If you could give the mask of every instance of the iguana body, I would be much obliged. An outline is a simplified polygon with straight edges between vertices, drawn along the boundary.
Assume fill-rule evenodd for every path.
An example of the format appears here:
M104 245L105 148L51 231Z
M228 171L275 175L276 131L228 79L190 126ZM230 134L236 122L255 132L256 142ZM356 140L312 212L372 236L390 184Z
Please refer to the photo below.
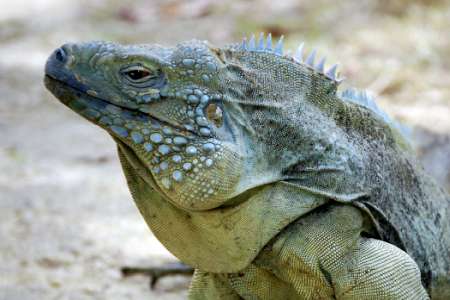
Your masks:
M393 124L364 95L350 91L339 93L334 67L325 74L322 62L314 66L314 55L303 62L301 55L295 59L282 55L281 42L272 50L271 39L260 38L259 44L252 38L249 42L224 48L214 48L205 42L193 41L182 43L174 48L143 45L127 46L99 42L65 45L50 57L46 67L46 85L62 102L89 120L107 130L117 142L119 155L131 193L148 225L161 242L182 261L196 268L190 294L191 299L427 299L427 291L435 299L450 298L450 204L448 198L419 167L407 143Z

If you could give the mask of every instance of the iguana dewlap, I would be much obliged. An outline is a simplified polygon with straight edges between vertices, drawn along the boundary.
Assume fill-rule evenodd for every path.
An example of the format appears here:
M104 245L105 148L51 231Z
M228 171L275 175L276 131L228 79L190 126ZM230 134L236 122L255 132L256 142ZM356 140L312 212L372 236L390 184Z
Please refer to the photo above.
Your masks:
M172 48L153 45L123 45L101 42L64 45L52 54L47 63L45 81L47 88L62 102L85 118L107 130L117 142L120 160L132 195L142 215L157 238L179 259L197 269L191 286L190 298L198 299L427 299L429 294L434 299L450 299L450 199L423 171L396 125L378 108L366 93L353 90L338 92L339 79L334 66L325 72L323 59L315 65L315 51L304 60L302 46L295 57L283 56L281 39L273 48L270 35L223 48L216 48L203 41L184 42Z

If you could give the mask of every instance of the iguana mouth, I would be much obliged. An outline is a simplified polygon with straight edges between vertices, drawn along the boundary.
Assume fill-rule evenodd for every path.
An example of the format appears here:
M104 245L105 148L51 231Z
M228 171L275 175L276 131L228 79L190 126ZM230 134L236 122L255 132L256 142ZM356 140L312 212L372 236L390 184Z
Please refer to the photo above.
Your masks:
M112 106L124 111L130 118L149 122L152 119L164 125L180 130L180 132L189 132L195 135L197 135L196 131L191 130L169 120L161 118L149 112L144 112L138 109L118 104L96 96L77 87L48 74L45 74L44 81L45 86L65 105L73 109L86 118L98 125L97 120L92 120L92 116L88 115L82 112L90 108L94 108L103 111L107 111L107 107Z
M66 90L71 90L75 96L80 97L85 97L92 98L96 100L104 102L108 105L110 104L121 108L122 109L130 110L140 112L139 110L131 108L130 107L111 102L105 99L96 96L92 93L87 92L82 89L75 86L54 76L45 73L44 82L46 87L53 93L62 93L57 95L59 100L61 100L64 104L68 104L75 99L68 99L65 97L59 97L60 95L69 96L64 93L59 89Z

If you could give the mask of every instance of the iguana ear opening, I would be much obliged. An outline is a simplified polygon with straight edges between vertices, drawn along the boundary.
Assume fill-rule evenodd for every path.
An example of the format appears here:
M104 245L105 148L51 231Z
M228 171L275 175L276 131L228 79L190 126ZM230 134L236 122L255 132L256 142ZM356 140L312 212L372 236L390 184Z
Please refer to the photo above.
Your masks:
M225 53L222 49L218 48L211 47L210 50L212 54L216 56L216 57L222 64L226 64L226 51Z
M223 123L223 112L221 108L215 103L210 103L206 108L206 115L207 119L211 122L218 128L222 127Z

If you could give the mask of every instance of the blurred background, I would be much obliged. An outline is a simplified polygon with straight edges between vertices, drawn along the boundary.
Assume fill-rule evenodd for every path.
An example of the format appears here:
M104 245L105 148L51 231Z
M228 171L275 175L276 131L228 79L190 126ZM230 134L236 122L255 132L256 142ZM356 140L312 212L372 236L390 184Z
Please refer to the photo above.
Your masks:
M324 0L305 1L241 0L220 1L204 0L183 1L141 0L135 1L101 0L62 1L52 0L0 0L0 300L61 299L185 299L189 278L177 277L162 279L153 291L148 290L148 279L140 276L121 278L120 269L122 265L157 266L175 260L158 242L147 229L131 199L117 159L113 142L103 131L82 119L52 98L42 85L43 69L46 58L53 49L68 41L109 40L127 43L159 43L167 46L191 38L206 39L218 46L238 41L245 35L262 31L286 36L286 48L294 49L301 41L305 41L308 49L315 47L332 62L341 62L341 73L348 79L342 85L369 89L377 94L379 106L410 128L412 140L426 168L446 189L450 189L450 0L358 0L346 1Z

